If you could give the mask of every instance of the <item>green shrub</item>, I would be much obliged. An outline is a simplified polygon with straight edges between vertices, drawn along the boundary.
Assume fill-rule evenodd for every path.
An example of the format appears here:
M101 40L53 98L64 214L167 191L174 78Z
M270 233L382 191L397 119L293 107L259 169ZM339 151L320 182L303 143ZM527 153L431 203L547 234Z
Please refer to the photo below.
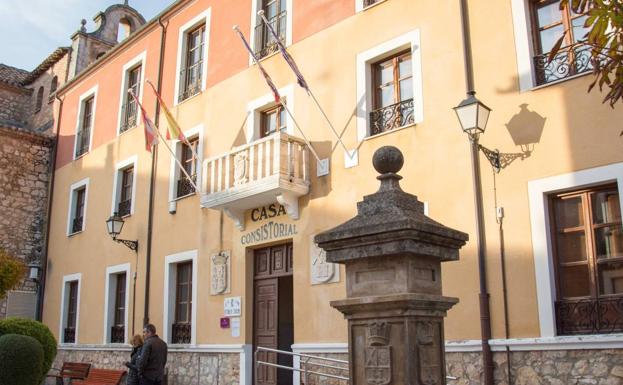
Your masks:
M28 336L13 334L6 334L0 337L0 385L36 385L40 383L40 374L42 369L44 353L41 344L34 338Z
M51 331L45 324L31 319L15 317L11 317L0 321L0 336L7 334L17 334L34 338L39 342L43 349L43 362L39 376L39 383L43 381L52 364L57 353L57 343Z
M4 298L6 292L12 289L25 275L26 271L26 267L23 261L12 256L7 253L2 249L0 249L0 299Z

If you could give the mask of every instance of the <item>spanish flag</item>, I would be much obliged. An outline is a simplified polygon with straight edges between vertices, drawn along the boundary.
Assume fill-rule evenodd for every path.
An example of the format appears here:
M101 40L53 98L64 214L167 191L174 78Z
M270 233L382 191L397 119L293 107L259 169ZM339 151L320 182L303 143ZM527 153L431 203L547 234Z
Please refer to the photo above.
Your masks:
M167 121L168 128L166 136L167 141L174 138L184 142L188 142L187 141L181 129L170 111L166 106L161 96L150 81L146 81L150 86L158 99L159 103Z

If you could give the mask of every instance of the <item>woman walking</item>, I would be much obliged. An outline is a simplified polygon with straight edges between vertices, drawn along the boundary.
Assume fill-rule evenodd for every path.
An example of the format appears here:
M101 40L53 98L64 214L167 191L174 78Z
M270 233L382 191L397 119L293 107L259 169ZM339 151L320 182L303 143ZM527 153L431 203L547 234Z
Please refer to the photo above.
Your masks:
M132 337L131 342L132 348L131 357L130 361L124 364L129 368L126 385L139 385L139 376L137 364L137 360L139 359L141 353L141 349L143 344L143 340L142 336L137 334Z

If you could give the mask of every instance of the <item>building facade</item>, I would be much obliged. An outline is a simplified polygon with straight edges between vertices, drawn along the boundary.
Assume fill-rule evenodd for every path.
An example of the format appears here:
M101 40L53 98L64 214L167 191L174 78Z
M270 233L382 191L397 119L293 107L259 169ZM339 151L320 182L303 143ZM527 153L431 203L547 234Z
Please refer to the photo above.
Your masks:
M471 235L459 261L443 266L444 294L460 298L446 320L446 369L454 384L478 384L482 373L477 252L469 143L452 110L465 96L460 2L337 0L332 1L254 0L178 0L58 90L63 102L59 127L43 315L61 344L57 361L84 360L99 366L121 367L129 353L128 340L150 321L169 344L169 384L252 383L255 346L289 351L344 357L348 338L345 320L328 303L345 295L344 270L327 262L312 237L354 216L358 200L379 188L371 164L372 152L384 145L396 145L405 155L402 188L425 202L428 216ZM602 105L599 93L585 93L592 76L579 37L551 64L543 61L562 25L573 25L578 36L584 16L560 11L553 2L469 0L476 91L479 98L494 109L480 143L506 154L500 174L489 173L483 156L483 186L487 244L486 259L496 383L620 383L623 377L621 286L621 188L623 169L618 140L622 112ZM135 95L164 133L168 125L149 83L158 90L189 141L161 139L153 154L147 150ZM296 61L337 135L277 51L275 42L256 14L261 9ZM278 103L231 26L236 24L275 83L287 109ZM262 383L300 383L300 376L262 369L255 380ZM106 220L117 213L125 222L117 238L138 243L116 242L107 234Z

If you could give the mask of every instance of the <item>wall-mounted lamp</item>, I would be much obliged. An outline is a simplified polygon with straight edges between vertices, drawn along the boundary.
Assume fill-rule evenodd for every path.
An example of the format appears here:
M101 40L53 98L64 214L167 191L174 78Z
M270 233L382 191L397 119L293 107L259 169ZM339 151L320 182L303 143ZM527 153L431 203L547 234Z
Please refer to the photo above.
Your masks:
M106 220L107 229L108 233L112 238L115 241L123 244L132 250L137 252L138 248L138 240L135 241L116 238L122 230L124 223L123 218L119 216L117 211Z

